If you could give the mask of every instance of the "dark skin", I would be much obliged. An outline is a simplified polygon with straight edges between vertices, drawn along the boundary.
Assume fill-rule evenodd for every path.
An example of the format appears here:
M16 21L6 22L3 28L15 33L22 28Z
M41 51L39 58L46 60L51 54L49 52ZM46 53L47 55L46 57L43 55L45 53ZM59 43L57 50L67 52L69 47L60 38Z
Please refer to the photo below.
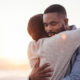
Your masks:
M49 63L44 64L43 66L39 67L40 64L40 58L38 58L36 63L31 73L31 71L30 80L49 80L49 77L51 77L52 76L53 69L52 68L48 68L51 65ZM46 69L47 68L47 69Z
M43 17L43 22L45 31L49 37L54 36L52 35L58 34L58 33L63 31L70 30L68 26L68 20L65 16L57 14L58 13L47 13L49 14L44 14ZM39 68L40 61L39 57L37 61L37 62L34 68L33 69L32 73L31 71L30 79L33 80L51 80L48 78L52 76L51 74L53 71L51 67L50 69L50 65L47 65L48 63L45 64L40 67ZM49 69L46 69L47 68Z

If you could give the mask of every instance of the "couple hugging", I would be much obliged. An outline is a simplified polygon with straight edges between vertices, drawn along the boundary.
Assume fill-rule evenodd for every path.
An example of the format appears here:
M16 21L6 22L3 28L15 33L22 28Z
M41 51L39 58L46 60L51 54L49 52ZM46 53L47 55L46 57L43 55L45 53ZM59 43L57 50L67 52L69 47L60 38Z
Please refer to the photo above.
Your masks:
M66 11L64 7L58 4L54 4L54 5L49 6L44 12L43 14L39 14L32 17L30 19L28 23L28 32L32 38L34 40L30 42L28 49L28 55L31 66L33 69L29 78L29 80L80 80L80 69L79 71L80 63L80 29L76 29L75 26L69 26L68 24L68 20ZM38 59L40 60L39 67L34 70L36 64ZM50 65L48 66L47 67L45 63L49 63ZM52 68L53 70L50 69Z

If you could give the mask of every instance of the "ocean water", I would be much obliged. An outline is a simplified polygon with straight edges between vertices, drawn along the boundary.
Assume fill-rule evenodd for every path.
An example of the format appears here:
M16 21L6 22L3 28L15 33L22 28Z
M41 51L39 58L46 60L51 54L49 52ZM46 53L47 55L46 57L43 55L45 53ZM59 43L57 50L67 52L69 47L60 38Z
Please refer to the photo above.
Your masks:
M28 80L28 77L31 71L32 70L0 70L0 80Z

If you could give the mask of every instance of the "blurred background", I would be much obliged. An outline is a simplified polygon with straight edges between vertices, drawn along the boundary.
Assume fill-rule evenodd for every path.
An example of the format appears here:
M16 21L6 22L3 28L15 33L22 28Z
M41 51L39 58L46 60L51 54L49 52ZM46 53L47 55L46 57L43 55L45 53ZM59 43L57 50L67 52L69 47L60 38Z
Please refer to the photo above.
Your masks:
M27 48L29 43L32 39L30 37L27 32L27 24L29 19L34 15L39 13L43 13L46 8L50 5L55 4L60 4L64 6L66 8L69 20L69 25L73 25L73 24L77 26L77 28L80 28L80 9L79 11L80 5L80 0L0 0L0 80L27 80L27 76L28 76L31 70L29 63L29 61L27 55Z

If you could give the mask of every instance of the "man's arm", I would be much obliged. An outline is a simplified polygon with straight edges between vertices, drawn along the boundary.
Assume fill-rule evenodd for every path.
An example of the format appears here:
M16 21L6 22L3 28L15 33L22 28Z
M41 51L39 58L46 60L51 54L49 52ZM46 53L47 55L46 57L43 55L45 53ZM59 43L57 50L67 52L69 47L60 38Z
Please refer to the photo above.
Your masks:
M76 58L76 60L73 66L72 67L71 73L62 80L80 80L80 46L78 49L78 54Z
M29 77L29 80L49 80L49 77L51 77L52 76L53 69L50 68L48 68L51 65L47 63L40 67L39 67L39 64L40 64L40 59L38 58L37 63L35 65ZM46 69L47 68L47 69Z

